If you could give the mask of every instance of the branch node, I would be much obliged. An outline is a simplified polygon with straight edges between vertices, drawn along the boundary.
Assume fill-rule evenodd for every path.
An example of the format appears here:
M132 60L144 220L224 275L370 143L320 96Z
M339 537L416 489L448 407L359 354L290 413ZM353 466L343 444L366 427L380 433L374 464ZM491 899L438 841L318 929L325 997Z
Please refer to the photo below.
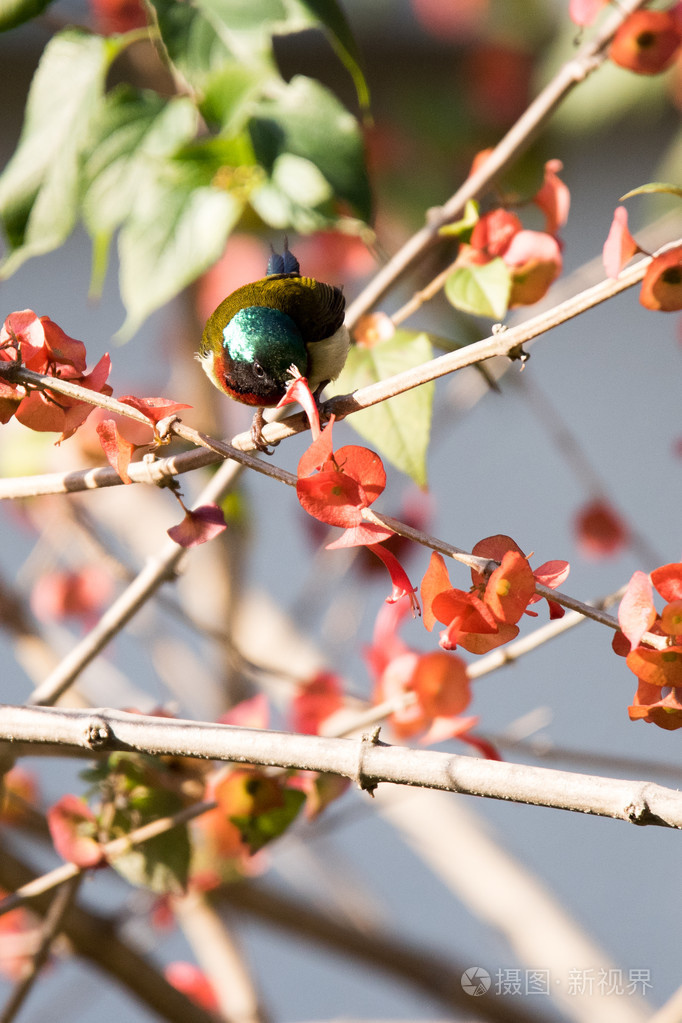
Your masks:
M629 821L634 824L640 826L655 824L662 826L671 826L668 821L658 815L651 810L646 794L647 785L644 785L635 799L625 807L625 812Z
M95 716L89 719L84 730L85 745L94 750L101 750L105 748L114 737L113 731L107 721L102 716Z
M521 362L521 369L523 369L526 363L530 358L530 354L523 349L523 342L510 348L507 354L508 358L513 361L517 360Z
M378 782L368 781L364 776L364 760L365 752L368 746L388 745L380 741L379 737L381 726L379 725L374 728L371 732L363 733L360 741L358 757L358 766L356 776L357 785L361 790L366 791L373 796L375 790L378 786Z
M180 417L175 413L173 413L158 421L154 426L155 444L160 445L171 443L172 438L172 429L175 424L181 422Z

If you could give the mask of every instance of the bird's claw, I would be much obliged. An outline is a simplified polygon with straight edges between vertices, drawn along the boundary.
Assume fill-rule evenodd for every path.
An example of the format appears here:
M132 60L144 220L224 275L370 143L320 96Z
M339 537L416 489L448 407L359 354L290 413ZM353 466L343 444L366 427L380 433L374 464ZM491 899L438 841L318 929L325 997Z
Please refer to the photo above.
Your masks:
M256 449L268 455L273 455L274 449L269 446L263 435L263 430L265 421L262 408L259 408L254 415L250 431L250 435L253 443Z

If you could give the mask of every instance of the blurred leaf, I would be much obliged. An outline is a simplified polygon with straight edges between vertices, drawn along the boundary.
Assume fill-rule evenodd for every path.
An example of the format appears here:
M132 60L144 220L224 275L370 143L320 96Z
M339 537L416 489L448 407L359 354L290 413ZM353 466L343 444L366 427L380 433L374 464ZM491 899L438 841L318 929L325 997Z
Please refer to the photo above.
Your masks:
M11 29L42 13L53 0L4 0L0 6L0 32Z
M369 110L370 100L368 85L362 70L360 54L354 37L342 7L334 0L298 0L301 4L309 10L319 22L329 39L332 46L353 80L360 107L366 114Z
M107 70L113 58L125 44L126 37L104 38L73 29L67 29L52 38L47 44L30 87L23 128L17 148L0 178L0 211L12 250L2 269L3 276L9 276L29 257L50 251L61 244L71 232L76 219L81 151L93 123L99 114Z
M501 258L495 258L487 263L479 265L460 266L449 276L445 284L445 293L448 299L455 308L472 314L500 320L506 315L511 289L511 278L509 270Z
M145 887L158 894L182 894L186 888L191 851L188 827L180 826L152 838L110 861L113 868L130 883L139 887ZM154 793L160 797L157 801L149 800L151 812L139 824L143 824L159 817L168 816L181 809L180 801L170 797L168 793ZM117 836L127 833L125 828L117 828Z
M230 816L230 820L238 828L242 838L252 854L258 851L268 843L279 837L286 831L298 814L306 799L305 793L297 789L285 788L282 793L283 805L271 808L257 815L239 816Z
M158 173L166 158L194 136L197 123L196 109L188 98L182 97L165 101L155 93L138 91L126 85L113 89L105 98L101 112L88 138L88 153L83 170L83 214L86 226L95 243L92 290L97 293L105 274L108 248L112 234L128 216L133 208L143 180L153 178Z
M619 202L634 196L643 194L660 193L671 194L682 198L682 187L672 184L657 182L653 182L634 188L621 196Z
M269 96L258 103L249 122L249 129L258 161L272 174L278 157L287 154L304 158L316 166L331 186L336 196L349 202L363 219L368 220L371 212L371 193L364 161L364 147L358 123L329 90L314 80L298 75L287 84L282 82Z
M463 216L459 220L448 223L439 228L439 234L443 236L454 236L465 242L469 241L472 231L479 219L479 203L475 200L468 200L465 206Z
M206 83L200 107L202 114L209 124L218 124L225 134L234 134L244 129L250 113L252 104L259 98L269 80L278 78L270 64L247 65L231 59L227 59L220 70L210 76Z
M408 475L422 488L427 484L426 455L429 441L434 387L433 381L420 386L353 415L348 421L359 434L373 445L397 468ZM432 346L428 334L399 330L391 337L368 348L353 346L341 375L326 390L331 394L345 394L426 362L432 358Z
M192 87L200 92L204 90L212 74L220 72L226 62L232 55L210 22L196 6L189 3L178 3L174 0L150 0L156 13L160 34L169 59Z
M243 207L242 200L229 192L209 185L202 185L194 165L178 163L161 177L141 182L134 206L119 235L120 289L128 315L119 334L120 339L128 339L149 314L169 300L215 262L222 255L228 235L240 217Z

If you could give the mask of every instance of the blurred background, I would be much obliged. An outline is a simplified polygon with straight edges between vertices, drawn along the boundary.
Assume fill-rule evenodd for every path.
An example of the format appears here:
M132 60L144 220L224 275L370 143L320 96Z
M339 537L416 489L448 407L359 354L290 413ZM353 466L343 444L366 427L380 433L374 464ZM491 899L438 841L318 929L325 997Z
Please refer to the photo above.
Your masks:
M361 935L393 935L459 986L460 968L481 968L516 1011L549 1020L644 1020L679 987L680 888L675 869L678 836L666 830L487 800L380 789L375 800L351 790L314 823L301 823L258 859L254 884L289 899L286 926L226 894L220 908L244 953L271 1020L458 1018L434 982L370 963L368 953L296 927L298 899ZM427 494L392 469L378 510L419 522L434 535L468 550L485 535L508 533L539 563L560 557L572 563L564 591L582 600L600 599L625 584L633 572L680 559L679 316L642 310L635 289L538 339L527 365L496 366L499 394L469 370L437 383ZM354 697L371 698L372 682L362 655L387 589L387 579L349 552L322 550L328 536L308 520L289 491L256 474L245 474L229 505L230 527L220 540L190 553L179 581L137 617L77 685L92 704L150 709L164 704L182 716L211 720L263 687L271 706L271 727L286 727L293 681L324 667L338 674ZM458 188L478 151L496 143L577 44L564 3L424 0L343 1L362 51L374 119L367 136L379 254L390 255ZM587 621L512 665L476 681L471 711L507 759L614 777L646 778L677 788L682 777L679 734L627 720L636 680L611 649L611 632ZM193 354L214 298L262 275L275 231L246 222L231 236L222 269L152 316L125 346L112 339L124 319L113 258L99 301L89 301L90 242L79 228L59 251L27 263L0 285L3 315L29 307L86 343L89 367L110 350L114 394L162 394L193 405L183 421L228 437L248 428L251 413L209 389ZM0 509L3 607L22 607L27 622L57 654L68 651L124 582L162 543L179 510L170 495L150 488L122 487L78 496L4 503ZM607 65L578 88L523 160L519 173L534 174L549 158L559 158L571 193L571 213L562 234L565 271L543 304L548 306L603 278L600 254L620 195L650 180L679 181L681 68L649 80ZM19 1018L146 1022L156 1015L65 954L40 982ZM19 135L27 90L41 50L58 23L94 24L108 12L61 0L41 20L1 36L2 86L0 161L7 162ZM194 957L183 929L153 930L148 921L149 897L104 874L83 886L82 900L116 916L126 934L160 964ZM94 430L86 428L62 446L11 421L0 436L1 474L29 474L102 463ZM376 269L375 256L357 239L319 235L289 239L305 273L341 285L351 301ZM277 55L284 77L300 72L318 77L355 110L353 86L319 34L305 33L278 41ZM8 612L1 638L3 703L23 702L42 676L40 663L17 655L17 624ZM489 335L490 322L471 322L438 297L407 323L465 343ZM76 764L36 758L21 764L36 776L41 807L82 788ZM679 236L682 219L670 198L628 202L633 233L671 213L644 249ZM598 497L623 524L621 539L590 543L578 517ZM71 608L50 590L50 576L88 567L95 596ZM379 306L390 313L440 269L428 257ZM414 620L400 634L415 649L435 649L438 639ZM278 448L272 461L293 471L307 440L298 437ZM45 870L55 857L13 832L12 842ZM413 582L425 574L429 552L415 548L404 555ZM236 646L207 639L192 623L227 634ZM335 430L336 444L358 442L349 423ZM453 565L453 586L469 586L469 572ZM201 479L182 479L186 498L198 493ZM453 740L442 749L469 752ZM0 998L12 989L0 979Z

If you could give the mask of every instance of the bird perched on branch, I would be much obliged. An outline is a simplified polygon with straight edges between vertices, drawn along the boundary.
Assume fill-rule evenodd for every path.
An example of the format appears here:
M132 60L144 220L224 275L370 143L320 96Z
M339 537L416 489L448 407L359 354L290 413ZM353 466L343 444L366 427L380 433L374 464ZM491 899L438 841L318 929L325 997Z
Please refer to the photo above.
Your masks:
M197 356L209 378L224 393L242 403L256 407L251 433L255 444L260 450L269 450L262 435L264 408L276 406L284 395L291 380L291 370L307 377L309 386L317 398L325 385L337 377L345 364L350 344L350 337L344 323L345 299L340 288L301 276L298 262L289 249L285 238L283 254L271 253L265 278L242 286L222 301L207 321Z

